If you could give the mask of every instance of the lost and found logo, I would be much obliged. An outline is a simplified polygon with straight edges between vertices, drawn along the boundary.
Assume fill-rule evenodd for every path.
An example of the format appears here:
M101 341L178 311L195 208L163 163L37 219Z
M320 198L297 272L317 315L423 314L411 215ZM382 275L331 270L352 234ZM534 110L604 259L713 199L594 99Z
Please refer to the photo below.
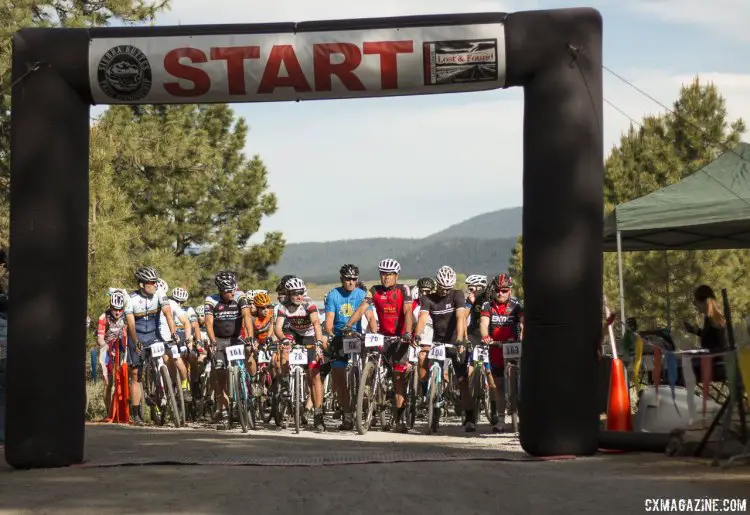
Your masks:
M97 69L97 78L102 91L110 98L122 101L139 101L146 97L150 91L152 84L152 71L147 56L139 49L131 45L119 45L106 52L99 62Z
M497 39L487 39L485 40L473 40L425 42L423 46L425 73L425 85L438 85L493 81L498 80L498 64Z

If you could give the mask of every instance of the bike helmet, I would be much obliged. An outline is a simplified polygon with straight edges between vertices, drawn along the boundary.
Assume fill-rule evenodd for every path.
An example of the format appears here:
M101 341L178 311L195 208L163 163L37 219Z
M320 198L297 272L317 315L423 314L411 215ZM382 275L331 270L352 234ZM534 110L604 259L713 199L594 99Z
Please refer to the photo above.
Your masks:
M280 280L276 288L276 292L279 293L283 294L285 291L285 285L288 280L295 277L294 275L284 275Z
M205 314L205 306L202 304L195 308L195 311L198 316L204 316Z
M340 269L340 276L348 278L359 278L359 271L358 267L352 264L344 264Z
M401 270L400 264L395 259L387 258L380 261L378 266L380 273L392 273L399 274Z
M267 293L263 291L259 291L255 296L253 300L253 304L258 308L263 307L270 306L271 302L271 299Z
M122 292L118 290L111 293L110 298L110 307L117 310L122 310L125 306L125 297Z
M445 289L449 289L454 287L456 283L457 278L454 270L449 266L443 266L438 269L436 276L436 282L438 286Z
M285 286L285 291L288 292L305 292L306 288L305 284L301 278L293 277L286 281Z
M138 283L147 283L154 282L158 281L158 274L156 270L152 267L138 267L135 271L135 278Z
M423 277L417 281L417 286L418 290L428 290L433 293L436 289L436 285L435 281L431 278L427 277Z
M475 274L471 274L466 278L465 283L468 286L478 286L486 289L488 282L488 278L484 275Z
M162 290L165 294L169 291L169 287L167 283L167 282L160 278L159 278L157 282L157 288Z
M236 276L233 272L227 271L222 271L216 274L215 280L215 284L220 292L235 292L237 285Z
M185 289L180 287L177 287L172 290L171 298L180 303L187 301L189 297L189 293Z
M512 278L509 274L501 273L496 276L493 280L493 285L497 288L512 288L513 285Z

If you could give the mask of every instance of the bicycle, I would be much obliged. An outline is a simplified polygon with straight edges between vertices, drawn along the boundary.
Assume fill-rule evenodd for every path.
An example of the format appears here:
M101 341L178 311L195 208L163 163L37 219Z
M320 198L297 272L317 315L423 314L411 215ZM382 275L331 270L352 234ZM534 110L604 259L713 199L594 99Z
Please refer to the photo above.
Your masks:
M229 379L228 384L229 396L232 407L230 411L231 416L234 417L234 409L237 409L237 416L243 433L247 433L249 428L255 429L256 425L255 412L252 393L249 389L245 364L245 345L244 342L237 345L227 346L224 350L227 358ZM217 338L217 342L221 340Z
M511 417L511 424L513 432L517 433L519 428L518 411L520 400L520 361L522 353L522 342L518 341L503 342L504 372L504 380L508 412Z
M271 392L273 385L273 380L270 371L271 356L276 350L271 340L267 343L260 345L257 354L257 358L258 372L253 380L253 391L255 394L255 403L257 410L257 417L266 424L272 419L272 409Z
M172 382L177 385L175 389L176 393L176 403L180 418L182 421L183 425L187 422L187 416L186 403L185 403L183 391L180 385L179 371L176 366L176 360L187 355L187 348L184 344L180 346L166 342L169 344L169 348L172 359L175 361L174 370L175 377L172 377Z
M445 352L447 348L455 348L454 344L434 342L425 359L428 370L426 398L427 396L427 425L426 434L431 434L438 431L439 421L444 402L443 393L443 374L444 364L446 357Z
M295 433L299 434L301 426L302 413L307 399L305 386L306 382L305 372L309 364L308 359L308 350L304 345L294 344L289 352L289 365L288 386L283 379L279 381L278 406L276 410L276 422L279 427L286 428L286 409L291 409L293 413Z
M479 424L480 414L484 413L488 421L492 421L491 410L491 405L493 392L490 389L487 369L489 365L489 349L492 344L476 343L472 350L473 370L470 378L471 392L471 396L474 401L474 412L476 415L476 423Z
M381 427L386 428L386 411L389 406L389 399L387 383L388 372L382 352L387 346L399 344L401 337L388 337L375 333L367 333L364 337L365 352L364 365L361 373L359 386L357 394L356 415L355 419L357 431L360 435L366 434L370 427L376 414Z
M164 342L155 342L145 348L146 356L143 372L144 402L150 407L151 420L159 425L164 425L168 413L175 427L179 428L183 424L177 406L171 375L163 359L166 350Z
M418 406L419 388L418 359L418 353L415 347L410 345L408 358L409 366L404 376L405 392L405 401L404 405L405 421L408 430L414 427L417 415Z
M206 359L203 363L203 370L198 379L197 384L193 392L193 400L191 412L192 420L196 422L201 418L205 418L211 415L214 402L210 395L211 389L212 359ZM207 340L203 340L203 345L196 344L192 351L193 357L198 358L208 344Z

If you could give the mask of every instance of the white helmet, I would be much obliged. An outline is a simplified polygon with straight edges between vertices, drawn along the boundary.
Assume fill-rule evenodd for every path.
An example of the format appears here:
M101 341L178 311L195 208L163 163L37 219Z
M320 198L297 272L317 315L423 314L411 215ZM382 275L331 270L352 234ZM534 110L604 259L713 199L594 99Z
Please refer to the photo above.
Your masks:
M201 304L195 308L195 311L198 316L204 316L205 314L205 308L203 304Z
M177 287L172 290L172 297L175 301L180 302L186 302L189 297L189 293L185 289L180 287Z
M299 290L306 291L306 287L304 281L297 277L293 277L288 279L284 285L286 292L297 291Z
M165 293L169 291L169 289L168 285L166 281L160 278L157 281L157 288L162 289Z
M387 258L380 261L378 266L380 273L392 273L399 274L401 270L400 264L395 259Z
M110 293L110 306L114 309L121 310L119 309L124 309L125 303L125 297L122 291L116 290Z
M449 266L443 266L438 269L436 276L436 282L438 286L446 289L455 287L456 282L457 278L454 270Z
M248 290L245 294L249 302L252 302L257 294L259 292L256 290Z
M480 286L486 289L488 282L487 276L483 275L476 274L472 274L466 278L465 283L468 286Z

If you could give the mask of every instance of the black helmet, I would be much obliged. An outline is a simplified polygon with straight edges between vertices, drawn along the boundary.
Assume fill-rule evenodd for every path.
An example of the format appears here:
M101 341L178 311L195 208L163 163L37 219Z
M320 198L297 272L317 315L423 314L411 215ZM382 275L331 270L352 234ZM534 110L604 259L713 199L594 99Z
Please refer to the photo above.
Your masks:
M135 278L138 283L142 283L157 282L159 278L157 271L152 267L138 267L135 271Z
M285 283L290 279L295 277L297 276L289 274L282 277L279 282L277 286L275 291L282 294L285 293Z
M419 291L426 290L432 292L436 291L436 284L435 280L429 277L422 277L417 282L417 287Z
M233 272L229 271L219 271L215 277L215 283L220 292L234 291L237 286L236 276Z
M343 264L340 269L340 277L350 277L359 278L359 270L357 266L352 264Z

